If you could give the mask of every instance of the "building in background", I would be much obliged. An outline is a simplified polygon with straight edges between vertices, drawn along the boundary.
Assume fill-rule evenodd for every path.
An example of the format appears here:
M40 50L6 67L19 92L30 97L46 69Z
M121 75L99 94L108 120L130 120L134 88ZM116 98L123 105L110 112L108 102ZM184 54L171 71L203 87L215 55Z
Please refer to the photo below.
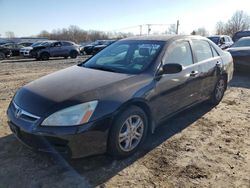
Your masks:
M19 37L21 38L16 37L14 38L0 38L0 43L23 43L27 42L34 43L38 41L45 41L49 39L45 37Z

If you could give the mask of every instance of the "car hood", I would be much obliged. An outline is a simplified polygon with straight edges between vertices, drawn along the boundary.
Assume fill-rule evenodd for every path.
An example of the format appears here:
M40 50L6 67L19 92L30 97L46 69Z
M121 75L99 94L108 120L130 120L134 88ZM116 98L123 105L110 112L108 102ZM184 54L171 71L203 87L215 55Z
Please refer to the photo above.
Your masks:
M93 48L100 48L108 46L106 45L102 44L104 45L98 45Z
M39 116L43 116L45 112L49 111L56 106L63 104L65 107L96 99L95 97L96 90L101 88L105 88L118 82L135 76L119 73L115 73L104 71L96 70L77 66L73 66L62 70L48 75L34 81L22 87L16 94L14 99L15 103L23 109L29 112ZM98 98L102 95L99 91ZM88 96L83 94L88 93Z
M31 47L24 47L19 50L30 50L34 48Z

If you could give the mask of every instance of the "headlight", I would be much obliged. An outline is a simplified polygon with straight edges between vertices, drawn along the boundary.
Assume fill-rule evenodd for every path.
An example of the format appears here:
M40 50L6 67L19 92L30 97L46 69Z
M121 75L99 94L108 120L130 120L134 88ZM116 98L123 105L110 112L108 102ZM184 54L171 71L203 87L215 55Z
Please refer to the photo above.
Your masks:
M48 117L43 121L41 125L44 126L69 126L80 125L84 123L88 122L92 115L98 103L98 101L93 101L85 103L84 103L70 107L67 108L54 113Z

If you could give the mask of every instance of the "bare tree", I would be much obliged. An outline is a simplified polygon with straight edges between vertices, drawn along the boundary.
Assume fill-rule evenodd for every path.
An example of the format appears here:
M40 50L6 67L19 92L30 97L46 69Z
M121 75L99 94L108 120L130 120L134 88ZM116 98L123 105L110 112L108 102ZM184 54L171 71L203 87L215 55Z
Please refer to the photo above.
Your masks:
M207 36L209 35L209 32L203 27L199 28L195 31L195 33L196 35Z
M224 22L220 21L216 23L216 34L218 35L222 35L227 33L225 33L226 31L226 26L227 26Z
M50 33L48 31L44 30L43 31L42 30L38 36L41 37L50 38Z
M9 38L14 38L15 36L14 32L10 31L6 31L8 32L5 32L6 37Z
M196 35L196 31L194 30L189 34L194 35Z
M236 11L228 22L227 25L226 30L227 34L231 35L231 36L238 31L244 30L248 30L250 27L250 17L245 13L241 10L242 11Z
M168 28L168 30L164 33L168 34L173 35L171 34L176 34L176 24L171 24Z
M230 19L225 23L224 23L221 21L217 22L216 27L216 34L223 34L232 36L238 31L246 30L250 29L250 19L249 15L245 13L241 10L242 11L236 11Z

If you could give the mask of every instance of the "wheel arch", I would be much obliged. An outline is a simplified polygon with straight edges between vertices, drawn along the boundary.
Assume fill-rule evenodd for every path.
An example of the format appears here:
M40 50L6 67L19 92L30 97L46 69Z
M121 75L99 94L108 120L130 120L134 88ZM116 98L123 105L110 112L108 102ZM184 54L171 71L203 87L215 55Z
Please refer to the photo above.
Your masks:
M146 113L148 120L148 131L150 131L150 133L153 133L155 128L155 122L153 121L152 112L149 105L146 100L142 99L132 99L128 101L120 106L116 112L114 116L116 117L120 114L125 110L131 106L136 106L140 108Z
M221 75L221 77L225 78L226 82L226 88L227 90L228 80L229 80L227 72L223 72Z

